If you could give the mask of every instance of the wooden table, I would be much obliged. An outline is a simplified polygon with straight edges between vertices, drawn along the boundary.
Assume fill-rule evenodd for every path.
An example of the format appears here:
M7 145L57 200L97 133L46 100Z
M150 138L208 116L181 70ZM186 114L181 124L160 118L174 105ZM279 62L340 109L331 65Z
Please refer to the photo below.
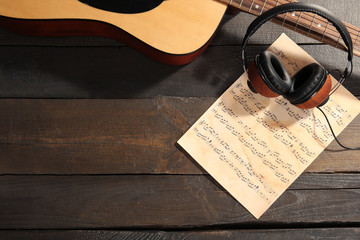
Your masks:
M226 16L210 47L200 58L188 65L175 67L158 63L117 42L107 39L91 37L49 38L24 37L0 29L0 185L0 239L238 239L360 239L360 152L340 151L335 143L331 144L258 221L235 200L197 164L174 144L180 137L232 82L242 74L239 45L247 27L254 17L243 13ZM315 43L307 38L283 29L268 22L251 40L248 55L252 56L264 49L284 31L327 68L345 68L346 54L331 47ZM348 22L360 27L358 14L359 0L312 1L327 7ZM360 145L360 116L340 136L340 140L349 145ZM344 85L355 95L360 97L360 59L356 57L354 74Z

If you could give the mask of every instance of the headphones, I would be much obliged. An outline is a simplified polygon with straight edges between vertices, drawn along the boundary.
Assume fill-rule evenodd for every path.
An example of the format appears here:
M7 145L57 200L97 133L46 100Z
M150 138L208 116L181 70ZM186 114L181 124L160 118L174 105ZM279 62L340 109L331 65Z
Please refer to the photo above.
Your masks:
M314 63L309 64L301 69L291 78L285 68L276 55L268 51L264 51L256 56L254 60L249 63L248 70L248 86L254 92L269 98L276 97L280 95L286 99L292 104L303 109L308 109L318 107L323 105L328 101L332 87L330 75L321 65ZM348 56L348 63L339 81L340 85L351 73L353 68L352 62L353 54L353 47L351 37L344 24L339 20L329 10L317 5L309 3L294 2L278 6L271 9L259 16L252 22L248 28L242 44L242 57L244 70L246 73L245 60L245 51L246 45L249 39L265 22L278 15L284 13L297 11L314 13L330 21L340 34L347 48Z

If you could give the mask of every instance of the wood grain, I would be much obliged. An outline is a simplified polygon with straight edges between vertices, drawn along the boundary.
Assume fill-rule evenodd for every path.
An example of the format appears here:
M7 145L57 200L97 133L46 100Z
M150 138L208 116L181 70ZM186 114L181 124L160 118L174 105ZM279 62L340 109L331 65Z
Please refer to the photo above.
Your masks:
M195 174L204 173L201 167L174 144L216 99L212 98L159 98L154 99L90 100L5 99L0 101L0 153L2 160L0 164L0 174L134 174ZM341 149L333 142L306 171L311 172L357 172L360 168L359 154L355 151L334 151ZM360 126L359 117L340 135L341 141L345 144L354 146L359 144L358 139Z
M98 37L64 37L60 38L38 37L34 37L18 35L0 28L0 45L6 45L21 46L28 45L32 46L36 45L47 46L76 46L80 47L89 46L124 46L124 44L114 40ZM210 45L240 45L247 28L255 17L251 15L232 8L231 11L232 15L225 15L215 36ZM287 29L279 27L279 25L270 22L267 23L257 31L253 38L250 39L249 44L271 44L279 33L284 32L296 42L301 44L318 43L317 41ZM358 4L358 0L337 1L339 0L304 0L301 2L309 2L318 4L327 8L341 17L344 21L354 25L360 27L360 17L356 11L349 11L349 6L355 6Z
M195 240L219 239L234 240L242 239L251 240L266 239L271 240L286 239L299 240L310 239L315 236L320 239L332 239L336 240L355 239L359 238L360 234L360 228L319 228L317 229L305 228L303 229L275 229L253 230L224 230L202 231L148 231L144 230L140 231L136 231L94 230L63 230L51 231L47 230L41 231L28 231L24 230L20 231L0 231L0 238L4 240L16 240L20 239L35 240L49 239L58 240L63 239L92 240L105 239L118 240L129 239L166 240L173 240L177 239L182 240L188 239Z
M239 46L215 46L209 48L201 57L189 65L178 67L164 65L149 59L129 48L93 47L0 47L0 75L1 83L0 98L151 98L155 96L202 97L218 97L243 73ZM341 51L335 51L329 46L306 45L302 47L328 69L344 69L346 64L346 54ZM354 72L344 85L355 95L360 96L359 74L360 58L354 58ZM248 58L252 59L255 55L266 49L267 46L255 46L248 49Z
M258 222L190 158L173 144L242 72L239 46L248 25L255 17L242 13L225 17L209 49L197 60L185 66L173 67L157 63L116 41L97 37L42 38L21 36L0 29L0 143L0 239L220 239L359 239L360 193L359 178L360 164L358 152L335 151L338 147L333 143L290 187ZM268 22L250 39L249 58L263 50L284 31L328 69L345 67L346 54L327 46L316 45L314 41ZM308 0L327 7L349 23L360 26L360 18L356 8L358 1ZM346 145L359 146L359 116L339 137ZM359 72L360 60L355 58L353 75L344 85L354 94L360 97Z
M58 33L56 30L56 22L54 28L43 27L42 23L49 20L54 21L64 19L70 21L74 21L73 24L78 24L77 20L82 20L99 22L103 22L115 27L123 30L151 47L156 49L160 52L164 52L177 55L189 54L196 51L205 45L215 32L225 12L227 5L217 1L207 1L201 2L189 0L175 0L163 3L159 6L151 11L137 14L123 14L100 10L89 6L76 0L64 0L60 2L55 0L41 1L15 0L10 2L5 0L0 0L0 15L4 17L10 18L30 20L43 20L29 29L21 29L10 22L2 27L11 29L14 27L16 31L24 32L28 34L54 36L83 34L84 33L92 35L94 33L91 29L89 32L85 25L82 32L80 28L73 32L73 28L60 28ZM96 26L96 28L102 28L102 26ZM105 36L111 36L111 34L105 34Z
M333 222L354 224L359 222L360 210L360 188L338 189L333 189L329 186L315 191L311 189L306 189L306 184L302 185L303 189L287 190L258 221L233 198L208 176L125 175L125 176L16 176L0 176L0 229L57 229L112 228L146 228L158 229L232 225L238 227L242 226L257 227L276 222L278 226L289 224L324 224ZM347 178L347 184L359 184L359 175ZM333 183L339 186L335 175L330 175ZM315 181L311 178L306 181Z

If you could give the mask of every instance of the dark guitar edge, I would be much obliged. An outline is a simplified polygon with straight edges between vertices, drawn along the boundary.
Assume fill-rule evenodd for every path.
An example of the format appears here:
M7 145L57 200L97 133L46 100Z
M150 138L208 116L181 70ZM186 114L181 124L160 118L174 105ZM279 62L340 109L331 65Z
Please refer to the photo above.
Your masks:
M69 19L45 19L38 20L20 19L2 16L0 16L0 27L7 30L24 35L44 37L81 36L95 36L108 38L116 40L126 44L127 45L148 57L165 64L172 65L184 65L193 61L203 53L209 45L217 29L214 32L212 36L203 46L196 50L196 51L184 54L170 54L157 49L149 45L125 31L113 25L104 22L93 20Z

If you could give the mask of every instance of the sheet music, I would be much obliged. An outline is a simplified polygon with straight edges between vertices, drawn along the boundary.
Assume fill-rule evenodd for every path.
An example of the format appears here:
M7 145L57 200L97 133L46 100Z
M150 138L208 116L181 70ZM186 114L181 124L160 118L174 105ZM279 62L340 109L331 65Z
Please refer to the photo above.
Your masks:
M324 117L317 109L303 110L291 105L288 101L281 97L270 99L251 92L247 85L247 75L243 74L204 114L184 135L178 142L195 160L237 200L258 219L332 141L333 137ZM327 115L337 136L358 114L360 107L359 101L342 86L322 108ZM268 48L279 57L291 75L315 60L284 34L283 34ZM337 81L333 79L333 84Z

